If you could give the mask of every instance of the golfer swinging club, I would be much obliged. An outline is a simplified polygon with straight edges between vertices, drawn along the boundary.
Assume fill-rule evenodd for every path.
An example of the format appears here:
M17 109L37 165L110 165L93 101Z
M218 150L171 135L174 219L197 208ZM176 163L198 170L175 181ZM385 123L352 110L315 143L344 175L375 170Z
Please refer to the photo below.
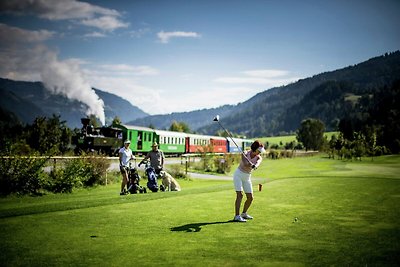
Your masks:
M258 141L254 141L251 146L251 150L248 151L242 154L240 163L234 174L233 179L235 189L236 193L235 210L235 216L233 220L239 222L245 222L249 219L254 219L247 212L253 200L253 192L251 178L251 172L259 166L262 162L262 158L260 154L265 152L263 145ZM243 196L242 189L245 193L247 198L244 204L243 211L240 215L240 208Z

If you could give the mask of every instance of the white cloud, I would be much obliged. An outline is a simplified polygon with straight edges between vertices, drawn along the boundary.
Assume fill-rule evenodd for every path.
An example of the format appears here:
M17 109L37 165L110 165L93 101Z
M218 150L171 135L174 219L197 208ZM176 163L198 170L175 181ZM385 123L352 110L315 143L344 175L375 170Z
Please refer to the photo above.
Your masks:
M84 35L85 37L94 38L102 38L107 36L103 33L97 32L91 32L93 33L89 33Z
M112 93L121 97L129 101L133 105L138 107L144 111L150 114L159 114L163 111L162 106L163 100L161 96L160 91L146 86L140 85L136 79L131 77L106 76L100 73L93 71L86 70L86 74L92 86L98 89L106 91Z
M226 84L237 84L258 85L268 86L272 87L284 85L298 80L300 78L293 76L291 76L289 71L281 70L276 70L266 69L264 70L250 70L241 72L245 75L233 76L224 76L214 79L214 82Z
M60 1L48 0L19 0L17 1L0 1L0 9L4 12L12 13L20 15L32 15L37 16L43 19L54 20L72 20L84 25L101 29L105 31L112 31L119 28L127 27L129 25L120 20L121 15L118 11L94 5L84 2L73 0L64 0Z
M144 65L136 66L125 64L103 64L98 66L97 71L102 71L105 75L110 74L120 76L151 76L158 75L159 71L153 67Z
M124 23L119 20L115 17L109 16L102 16L102 17L86 19L82 20L81 23L82 24L86 26L89 26L101 29L105 31L112 31L115 29L124 27L125 28L129 26L129 24L128 23Z
M161 96L162 90L143 85L143 79L154 76L159 75L159 71L151 66L141 65L138 66L126 64L93 64L87 65L84 71L92 86L98 89L112 93L121 97L129 101L133 105L138 107L144 111L151 114L159 114L166 111L162 107L165 100L166 99Z
M161 43L167 43L169 42L171 38L175 38L179 37L181 38L183 37L188 38L186 37L195 38L200 38L201 36L201 35L195 32L181 32L183 31L167 32L162 31L158 33L157 34L158 38L159 38Z
M119 12L115 10L104 8L84 2L73 0L53 1L55 0L19 0L15 1L1 1L0 6L1 10L19 14L33 14L45 19L54 20L77 19L96 16L96 14L112 16L119 16Z
M266 69L264 70L254 70L244 71L243 73L246 75L254 77L271 78L280 77L289 75L289 72L285 70L278 70L270 69Z
M130 37L135 38L140 38L145 35L149 33L151 31L149 27L145 27L147 28L141 28L137 30L133 30L129 32Z
M18 44L29 43L39 43L47 40L52 38L55 34L54 32L45 30L31 31L26 30L19 28L0 23L0 38L1 40L0 47Z

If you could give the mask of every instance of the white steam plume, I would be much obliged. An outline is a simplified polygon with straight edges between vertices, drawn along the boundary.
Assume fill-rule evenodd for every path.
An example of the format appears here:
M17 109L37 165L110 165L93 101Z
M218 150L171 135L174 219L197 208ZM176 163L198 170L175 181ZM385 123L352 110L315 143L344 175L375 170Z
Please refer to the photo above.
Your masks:
M46 88L52 93L64 95L70 99L77 100L87 105L88 109L85 115L95 115L103 125L105 124L104 103L93 90L81 71L77 60L59 60L56 53L40 42L51 37L53 33L46 31L30 31L6 25L0 23L0 34L1 40L9 40L0 44L0 76L11 79L22 80L37 80L39 76Z
M105 123L104 102L98 96L87 81L82 73L76 60L71 60L59 61L54 53L48 53L47 61L41 71L41 77L43 82L47 89L56 94L60 94L72 99L80 101L88 106L88 110L86 111L86 115L94 114L99 119L103 126Z

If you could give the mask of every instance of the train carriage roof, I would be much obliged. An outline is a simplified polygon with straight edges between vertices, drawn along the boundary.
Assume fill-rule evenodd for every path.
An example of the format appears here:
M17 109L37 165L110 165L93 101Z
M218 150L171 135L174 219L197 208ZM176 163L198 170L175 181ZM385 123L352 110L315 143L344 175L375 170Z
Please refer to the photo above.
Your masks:
M217 140L226 140L226 137L216 136L210 136L210 139Z
M154 130L155 133L160 136L177 137L183 138L187 137L188 134L187 133L179 132L168 131L160 130Z
M187 137L195 139L210 139L210 136L205 135L193 134L187 134Z
M143 131L154 132L155 130L151 128L140 126L130 125L120 124L122 125L118 125L122 127L120 128L124 128L128 130L134 130Z

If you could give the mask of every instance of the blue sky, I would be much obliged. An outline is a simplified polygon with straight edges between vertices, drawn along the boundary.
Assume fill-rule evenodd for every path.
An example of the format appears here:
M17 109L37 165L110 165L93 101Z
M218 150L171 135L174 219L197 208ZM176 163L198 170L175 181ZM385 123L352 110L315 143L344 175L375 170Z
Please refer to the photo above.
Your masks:
M147 0L137 1L82 1L64 0L60 1L4 0L0 2L0 77L18 80L43 81L48 89L89 104L88 112L101 116L102 103L90 88L93 87L119 95L150 114L163 114L216 107L226 104L235 104L245 101L259 92L321 73L353 65L382 54L400 49L400 0L376 0L334 1L320 0L298 1L294 0L272 1L265 0L231 1L206 0L192 1Z

